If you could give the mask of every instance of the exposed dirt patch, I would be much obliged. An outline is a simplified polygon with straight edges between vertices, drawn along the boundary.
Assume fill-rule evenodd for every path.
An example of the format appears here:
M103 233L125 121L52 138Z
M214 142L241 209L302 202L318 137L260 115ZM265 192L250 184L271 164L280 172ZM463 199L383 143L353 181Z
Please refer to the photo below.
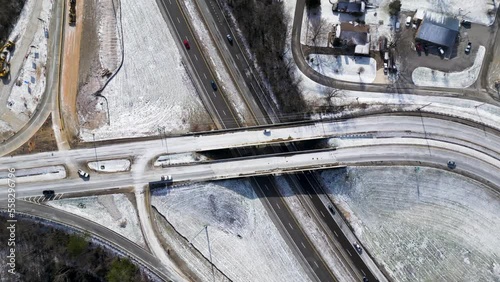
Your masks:
M18 155L35 153L53 151L57 151L57 143L55 139L54 134L52 127L52 118L50 114L49 116L42 126L30 140L14 151L9 155Z

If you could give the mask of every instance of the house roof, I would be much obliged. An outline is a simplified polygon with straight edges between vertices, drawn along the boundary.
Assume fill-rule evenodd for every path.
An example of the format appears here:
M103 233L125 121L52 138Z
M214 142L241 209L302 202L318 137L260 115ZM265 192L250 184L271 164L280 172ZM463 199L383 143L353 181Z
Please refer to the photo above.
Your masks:
M455 43L455 41L459 32L459 23L458 19L453 18L440 14L432 12L426 11L424 17L423 21L419 28L417 32L416 38L422 40L441 46L451 48Z
M340 31L339 38L348 42L349 42L354 45L364 45L368 43L369 43L369 26L367 25L354 25L349 23L343 22L340 25Z
M364 2L358 2L360 3L352 2L338 2L336 8L336 9L338 12L349 13L357 13L364 12L365 9Z

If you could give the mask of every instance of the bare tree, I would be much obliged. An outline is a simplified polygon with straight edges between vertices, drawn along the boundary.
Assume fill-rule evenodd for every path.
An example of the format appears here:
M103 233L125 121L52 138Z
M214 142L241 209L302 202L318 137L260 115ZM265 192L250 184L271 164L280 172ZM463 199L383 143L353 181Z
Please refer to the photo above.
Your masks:
M311 22L312 37L311 38L312 42L316 44L316 40L318 37L318 36L322 35L326 32L327 22L325 19L321 18L320 20L315 22Z

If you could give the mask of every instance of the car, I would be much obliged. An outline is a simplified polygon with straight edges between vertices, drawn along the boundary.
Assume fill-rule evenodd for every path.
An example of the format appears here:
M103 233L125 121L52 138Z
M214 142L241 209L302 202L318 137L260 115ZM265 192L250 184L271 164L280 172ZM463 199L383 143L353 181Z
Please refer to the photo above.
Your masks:
M80 169L78 171L79 176L83 178L88 178L89 176L90 175L86 172Z
M468 43L465 49L465 53L468 54L470 53L471 49L471 42L468 42Z
M406 27L410 27L412 19L411 15L410 17L409 15L406 19L405 25Z
M448 161L447 165L449 169L454 169L456 168L456 164L455 162L450 160L451 161Z
M442 47L438 47L439 54L442 56L444 55L444 51Z
M471 26L471 22L466 20L462 20L461 22L461 26L463 26L465 28L470 28Z
M228 41L232 46L233 43L233 39L231 35L229 34L227 34L226 37Z
M216 90L218 89L216 84L215 81L211 80L211 86L214 91L218 91Z
M424 44L423 46L424 52L426 56L429 54L429 48L427 44Z
M184 45L187 50L190 50L190 45L188 40L186 38L183 42Z
M330 212L334 215L335 215L335 212L332 205L328 205L328 208Z
M398 20L395 24L395 27L396 31L400 31L400 23Z
M271 134L271 130L269 129L265 129L263 133L265 134L263 135L270 135Z
M358 253L358 254L362 254L362 249L360 245L356 242L354 242L353 245L356 250Z
M49 197L55 194L54 190L43 190L43 195L47 197Z
M368 278L365 276L363 278L363 282L369 282Z
M415 47L417 52L419 53L423 51L423 48L421 43L419 42L417 43L416 43Z

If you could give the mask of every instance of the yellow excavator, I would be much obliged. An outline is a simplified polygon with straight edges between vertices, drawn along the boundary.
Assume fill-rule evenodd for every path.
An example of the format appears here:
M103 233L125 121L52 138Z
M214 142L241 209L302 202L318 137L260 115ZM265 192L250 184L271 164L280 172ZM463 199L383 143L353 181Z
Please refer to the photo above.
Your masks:
M8 74L10 70L10 65L11 51L15 44L14 42L9 40L5 45L0 48L0 78L6 77Z

